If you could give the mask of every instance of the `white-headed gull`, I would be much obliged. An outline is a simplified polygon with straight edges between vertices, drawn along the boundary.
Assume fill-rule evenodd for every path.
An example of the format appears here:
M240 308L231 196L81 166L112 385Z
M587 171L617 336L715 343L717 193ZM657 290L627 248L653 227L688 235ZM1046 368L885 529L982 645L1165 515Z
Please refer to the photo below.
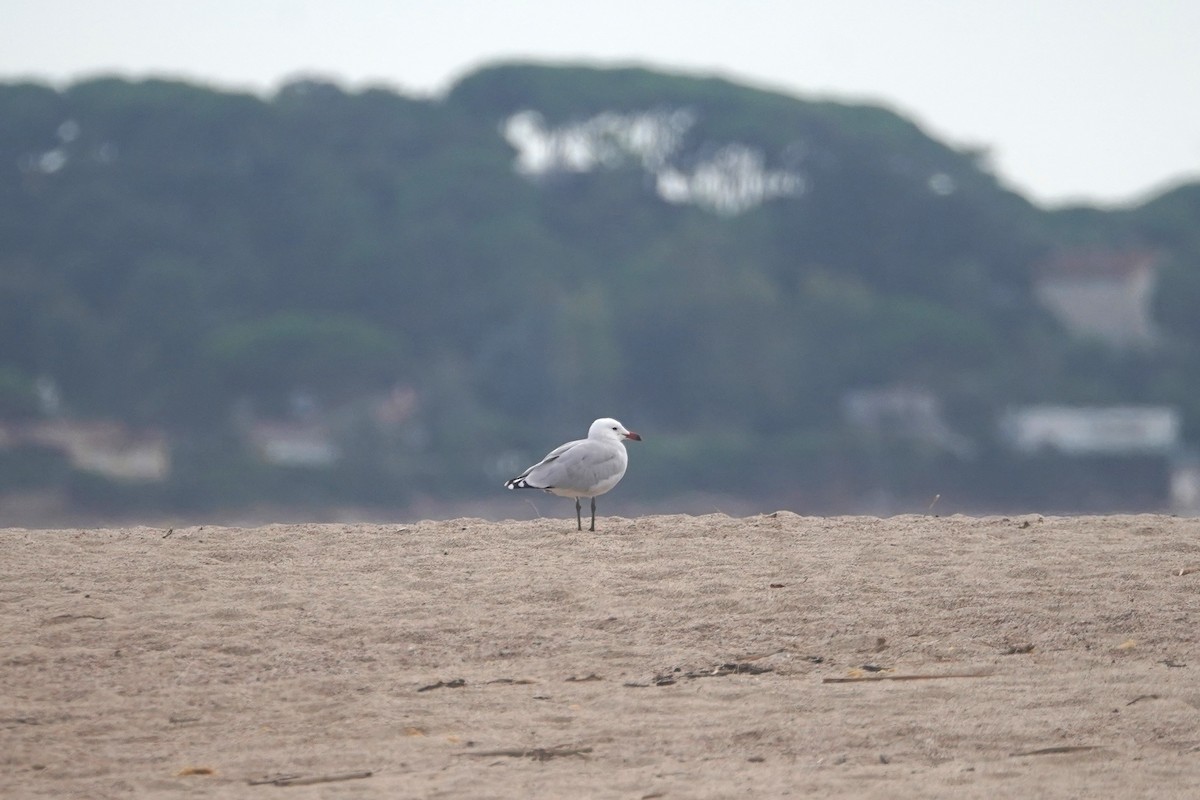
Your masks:
M614 418L602 418L594 421L589 429L587 438L568 442L552 450L545 458L505 484L508 489L540 489L556 495L576 498L577 528L582 530L580 497L591 497L591 531L595 531L596 497L609 491L620 481L626 471L628 458L623 440L641 441L640 435L627 429Z

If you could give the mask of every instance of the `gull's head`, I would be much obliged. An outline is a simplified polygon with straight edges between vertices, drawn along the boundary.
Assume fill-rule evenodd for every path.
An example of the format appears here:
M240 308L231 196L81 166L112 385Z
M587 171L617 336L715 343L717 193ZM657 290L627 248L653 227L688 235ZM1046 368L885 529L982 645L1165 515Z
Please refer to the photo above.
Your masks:
M641 436L635 432L629 430L618 421L611 418L602 418L594 421L589 429L588 438L593 439L626 440L641 441Z

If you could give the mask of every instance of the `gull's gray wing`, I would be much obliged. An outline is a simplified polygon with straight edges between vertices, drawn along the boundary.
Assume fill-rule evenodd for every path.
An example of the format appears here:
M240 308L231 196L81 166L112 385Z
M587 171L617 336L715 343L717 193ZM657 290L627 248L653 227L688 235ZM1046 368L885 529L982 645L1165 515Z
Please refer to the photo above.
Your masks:
M611 488L624 473L627 463L623 446L619 443L609 443L592 440L577 440L552 451L543 461L528 470L524 477L526 484L565 495L590 496L604 492Z
M562 454L575 447L586 442L588 440L582 439L568 442L561 445L552 450L539 462L526 469L522 474L506 482L506 488L539 488L543 489L550 488L538 479L531 479L531 475L546 465L557 460Z

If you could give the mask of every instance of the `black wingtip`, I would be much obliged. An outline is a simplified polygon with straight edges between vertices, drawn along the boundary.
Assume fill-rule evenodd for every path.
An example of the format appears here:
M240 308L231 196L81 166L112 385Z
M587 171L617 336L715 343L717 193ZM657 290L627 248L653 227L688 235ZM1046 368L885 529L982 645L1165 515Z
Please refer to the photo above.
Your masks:
M545 487L539 486L535 486L527 482L526 478L522 477L508 480L504 483L505 488L511 489L532 489L548 491L555 487L550 486Z

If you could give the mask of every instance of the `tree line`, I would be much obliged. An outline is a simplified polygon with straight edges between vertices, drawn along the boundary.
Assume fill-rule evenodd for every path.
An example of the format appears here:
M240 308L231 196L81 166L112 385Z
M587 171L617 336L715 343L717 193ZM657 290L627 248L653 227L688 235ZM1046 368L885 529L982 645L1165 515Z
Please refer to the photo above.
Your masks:
M648 71L507 64L469 74L441 98L414 98L382 87L353 92L321 81L297 81L265 98L172 81L100 78L57 89L33 83L0 84L0 419L37 416L37 381L51 378L70 417L116 419L169 432L176 466L170 504L248 502L295 484L324 498L398 504L413 493L461 497L490 489L496 469L609 413L659 436L639 485L647 493L689 490L855 492L863 475L908 474L974 491L1002 471L994 419L1004 407L1028 402L1155 402L1179 406L1192 442L1200 425L1200 237L1200 185L1185 185L1127 210L1041 209L1002 185L989 171L985 152L947 147L887 108L803 100L730 83ZM1163 255L1154 309L1162 344L1146 351L1118 352L1073 337L1033 300L1033 267L1057 248L1083 246L1152 248ZM922 386L941 399L950 426L979 445L974 462L912 442L866 442L845 424L842 402L850 390L893 385ZM348 456L332 471L283 478L252 464L235 432L239 413L274 419L294 417L299 396L331 420ZM606 113L630 121L592 166L522 174L503 125L515 114L533 110L546 130L563 130ZM753 168L793 176L790 191L730 214L663 196L663 174L686 180L694 190L745 178ZM356 408L398 386L415 391L417 410L385 432ZM638 122L646 112L687 113L667 152L639 155Z

